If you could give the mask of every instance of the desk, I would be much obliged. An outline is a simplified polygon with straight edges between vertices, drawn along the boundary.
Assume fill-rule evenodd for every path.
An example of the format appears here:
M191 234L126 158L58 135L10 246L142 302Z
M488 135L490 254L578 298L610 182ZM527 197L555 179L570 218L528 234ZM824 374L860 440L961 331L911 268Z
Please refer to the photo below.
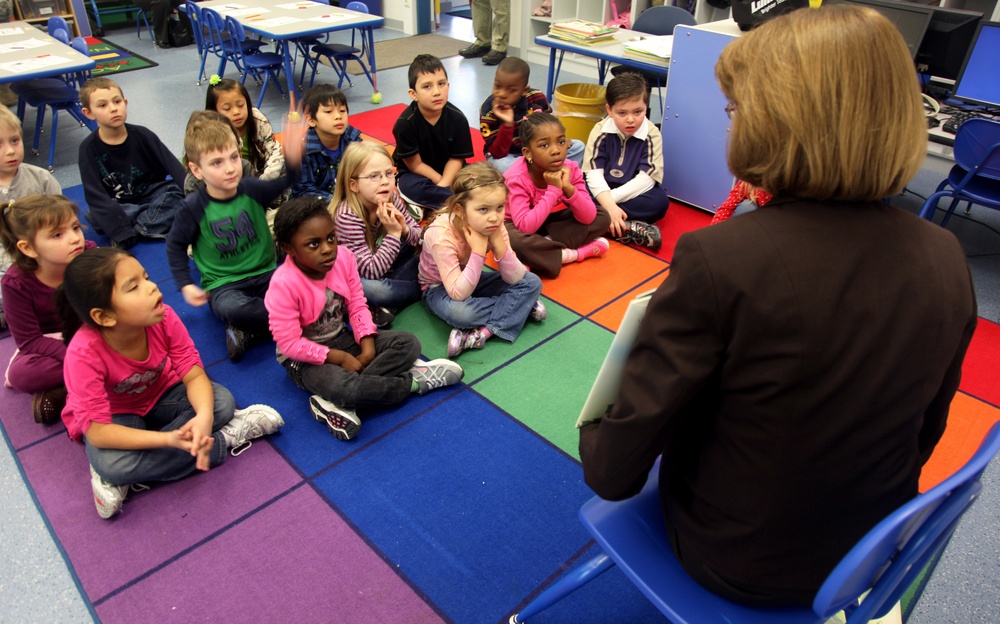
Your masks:
M288 92L299 95L294 79L293 54L295 47L293 40L338 31L360 28L368 47L368 65L374 81L376 70L376 62L373 41L373 28L383 26L384 17L362 13L307 0L247 0L247 4L224 0L213 0L200 3L200 8L207 8L218 12L222 17L231 16L239 22L246 31L266 37L277 42L283 56Z
M550 56L546 95L551 103L554 89L557 82L565 52L572 52L598 60L598 84L604 85L609 63L615 63L664 75L668 73L669 61L653 61L630 56L624 53L622 43L634 38L650 35L641 32L625 29L619 29L614 38L602 43L589 45L571 42L544 35L535 38L535 43L550 48Z
M34 79L58 76L63 74L93 69L97 64L90 57L80 53L27 22L11 22L0 25L0 83L20 82Z

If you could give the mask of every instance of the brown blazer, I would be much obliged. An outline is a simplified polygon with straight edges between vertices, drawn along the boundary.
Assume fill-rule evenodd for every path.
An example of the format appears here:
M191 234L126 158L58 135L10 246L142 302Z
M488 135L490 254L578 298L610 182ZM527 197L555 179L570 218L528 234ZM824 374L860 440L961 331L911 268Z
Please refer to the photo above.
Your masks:
M664 454L659 481L667 525L681 563L696 580L716 592L751 604L809 604L830 570L866 531L916 493L920 470L944 431L950 402L959 384L961 364L976 324L976 301L964 253L951 232L883 203L820 202L782 198L728 222L683 235L676 248L670 275L653 297L626 369L618 402L608 419L581 429L580 451L587 483L603 498L622 499L637 493L658 454Z

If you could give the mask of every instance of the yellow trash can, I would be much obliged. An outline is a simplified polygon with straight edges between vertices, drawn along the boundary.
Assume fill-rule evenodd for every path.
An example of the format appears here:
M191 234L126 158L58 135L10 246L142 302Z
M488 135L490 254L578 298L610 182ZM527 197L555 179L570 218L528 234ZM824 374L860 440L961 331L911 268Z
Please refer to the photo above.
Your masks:
M601 85L582 83L569 83L556 86L552 105L554 114L560 119L566 130L566 137L586 142L595 124L605 116L605 87Z

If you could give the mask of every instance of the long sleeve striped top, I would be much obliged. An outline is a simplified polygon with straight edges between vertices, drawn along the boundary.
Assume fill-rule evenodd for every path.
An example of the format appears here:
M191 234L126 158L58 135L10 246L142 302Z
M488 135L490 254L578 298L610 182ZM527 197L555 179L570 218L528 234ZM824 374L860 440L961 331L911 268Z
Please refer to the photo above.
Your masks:
M386 234L380 223L372 227L378 228L376 235L376 249L372 250L368 245L365 236L368 224L351 211L346 202L342 202L335 210L335 224L338 243L350 249L357 261L359 274L366 279L379 279L387 273L398 256L404 242L415 248L420 245L421 227L411 216L397 193L393 193L393 204L403 215L409 230L405 241Z

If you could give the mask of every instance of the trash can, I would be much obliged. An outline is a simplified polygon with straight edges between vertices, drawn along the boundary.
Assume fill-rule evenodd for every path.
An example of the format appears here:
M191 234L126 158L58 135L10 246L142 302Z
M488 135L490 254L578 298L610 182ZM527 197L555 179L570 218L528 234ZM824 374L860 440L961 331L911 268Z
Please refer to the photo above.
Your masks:
M554 93L553 106L553 111L565 127L567 137L586 142L595 124L605 116L605 87L601 85L582 83L570 83L557 86Z

